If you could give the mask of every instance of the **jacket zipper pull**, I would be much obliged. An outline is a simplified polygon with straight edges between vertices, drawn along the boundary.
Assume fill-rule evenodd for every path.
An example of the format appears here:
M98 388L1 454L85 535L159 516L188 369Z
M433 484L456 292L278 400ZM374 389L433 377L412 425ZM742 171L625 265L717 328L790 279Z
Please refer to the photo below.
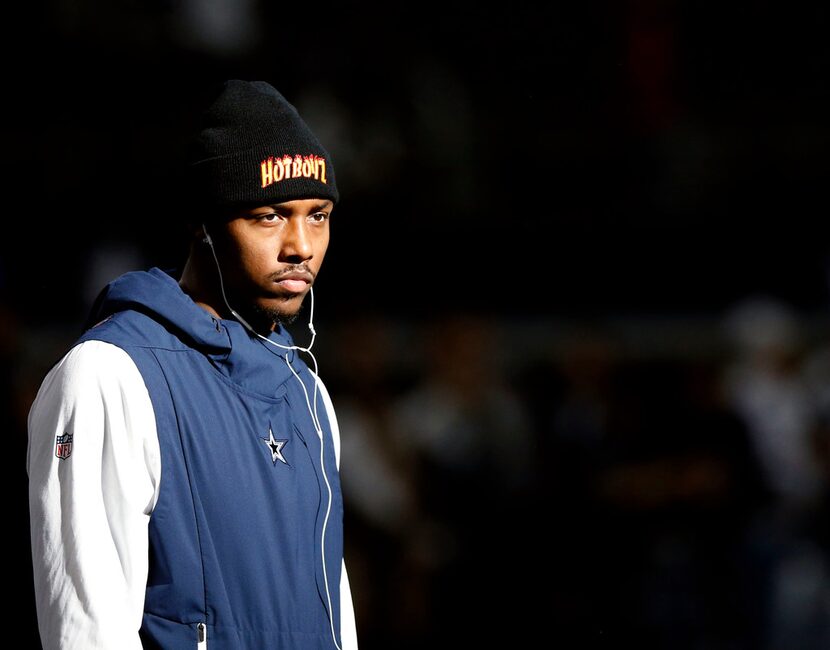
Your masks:
M198 642L197 649L202 650L207 648L206 639L206 628L205 624L201 622L197 624L198 638Z

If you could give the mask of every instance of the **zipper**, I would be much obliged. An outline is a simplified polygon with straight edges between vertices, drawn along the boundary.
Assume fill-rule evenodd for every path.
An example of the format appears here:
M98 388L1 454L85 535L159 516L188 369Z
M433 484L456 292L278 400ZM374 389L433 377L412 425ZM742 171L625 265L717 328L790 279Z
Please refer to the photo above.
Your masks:
M206 625L201 622L197 624L198 641L197 646L197 650L207 650L207 634Z

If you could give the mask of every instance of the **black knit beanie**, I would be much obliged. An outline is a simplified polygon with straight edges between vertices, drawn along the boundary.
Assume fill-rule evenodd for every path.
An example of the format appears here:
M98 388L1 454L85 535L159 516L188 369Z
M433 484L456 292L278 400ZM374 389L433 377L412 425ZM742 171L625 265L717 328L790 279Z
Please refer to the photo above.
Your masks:
M189 185L193 200L215 213L305 198L322 198L337 202L339 198L331 158L294 107L269 83L262 81L246 81L233 79L223 83L217 95L202 114L202 120L192 141L188 164Z

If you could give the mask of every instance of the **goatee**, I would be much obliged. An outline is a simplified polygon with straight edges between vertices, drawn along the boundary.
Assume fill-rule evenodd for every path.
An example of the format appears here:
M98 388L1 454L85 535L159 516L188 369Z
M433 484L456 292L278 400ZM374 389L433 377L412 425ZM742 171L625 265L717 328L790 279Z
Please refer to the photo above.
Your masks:
M276 325L289 325L296 321L302 309L302 304L298 310L293 313L286 313L280 310L271 308L264 307L260 305L253 305L253 311L260 319L265 320Z

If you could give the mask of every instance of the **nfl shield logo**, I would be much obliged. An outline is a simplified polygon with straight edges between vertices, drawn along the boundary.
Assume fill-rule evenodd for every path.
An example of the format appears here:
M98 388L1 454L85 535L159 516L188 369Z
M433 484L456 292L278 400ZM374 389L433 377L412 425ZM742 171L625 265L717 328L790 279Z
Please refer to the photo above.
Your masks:
M60 459L66 459L72 454L73 434L65 433L56 437L55 455Z

